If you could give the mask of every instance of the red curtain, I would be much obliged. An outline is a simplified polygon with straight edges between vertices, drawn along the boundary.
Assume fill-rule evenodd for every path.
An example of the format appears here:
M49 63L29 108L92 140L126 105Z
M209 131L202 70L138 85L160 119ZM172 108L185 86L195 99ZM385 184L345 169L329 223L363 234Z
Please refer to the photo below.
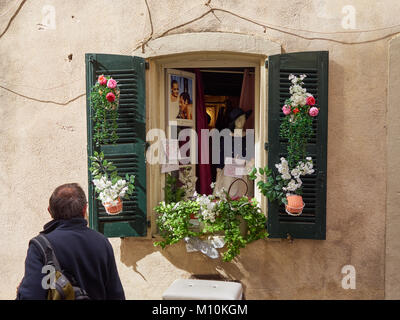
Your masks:
M198 163L196 166L197 177L198 177L196 188L197 192L201 194L212 194L211 184L212 180L211 173L211 164L207 160L208 164L201 163L202 157L209 160L209 144L202 139L201 132L202 129L208 129L208 119L206 113L205 101L204 96L204 88L202 79L202 75L199 69L193 69L196 76L196 130L198 137Z
M254 106L255 102L254 99L255 93L254 95L255 89L255 76L254 72L250 69L245 69L243 79L239 105L241 109L245 111L249 110L253 110L249 118L246 122L244 129L254 129Z

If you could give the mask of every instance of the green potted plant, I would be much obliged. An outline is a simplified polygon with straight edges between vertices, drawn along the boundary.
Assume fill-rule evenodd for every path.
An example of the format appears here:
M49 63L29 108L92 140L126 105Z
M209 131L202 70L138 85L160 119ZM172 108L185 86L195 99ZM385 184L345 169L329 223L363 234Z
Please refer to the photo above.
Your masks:
M174 202L175 203L180 201L184 198L185 194L185 190L181 187L178 186L178 179L174 176L171 174L166 174L166 177L164 191L165 201L166 203L170 203Z
M118 175L116 168L111 161L104 160L104 152L99 153L95 151L93 156L90 157L91 163L91 167L88 169L91 171L94 178L92 181L95 186L95 190L98 194L98 198L102 203L108 214L113 215L119 214L123 208L122 198L128 198L132 195L135 188L134 185L135 179L134 175L128 175L127 173L124 179Z
M118 136L116 132L117 128L118 111L120 91L116 80L108 76L100 75L92 88L90 96L90 102L93 113L93 128L94 130L93 139L97 148L101 144L114 143L118 140Z
M312 158L307 156L306 151L307 140L313 135L312 121L318 115L319 111L315 104L315 98L303 88L305 75L295 76L292 74L288 77L292 84L289 89L291 97L285 101L282 111L285 115L280 128L280 135L283 139L287 139L287 159L283 157L280 158L280 163L275 164L275 168L254 168L250 174L250 179L254 180L258 178L257 186L263 195L267 197L271 202L275 201L279 203L284 203L286 212L290 215L299 215L303 212L304 203L302 197L302 183L301 176L314 173Z
M225 244L225 250L222 254L222 260L228 262L233 260L247 244L256 240L266 238L268 235L265 228L266 219L259 206L256 199L250 199L245 196L237 199L233 199L229 197L228 193L222 190L214 195L199 195L195 193L193 197L189 199L175 203L168 203L162 202L154 209L157 213L157 223L163 240L153 243L164 248L168 245L174 244L188 237L198 237L203 238L213 234L221 235ZM194 231L189 220L194 216L199 220L201 226L199 231ZM241 227L243 221L248 225L244 233Z

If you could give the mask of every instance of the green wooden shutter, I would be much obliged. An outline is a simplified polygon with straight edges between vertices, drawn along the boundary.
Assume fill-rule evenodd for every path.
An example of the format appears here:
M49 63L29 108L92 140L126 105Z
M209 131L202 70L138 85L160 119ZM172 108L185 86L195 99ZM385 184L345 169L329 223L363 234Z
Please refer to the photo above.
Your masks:
M94 190L90 170L88 176L89 223L90 227L109 237L145 236L147 231L146 212L146 177L145 154L145 63L144 59L137 57L106 54L89 54L85 54L86 70L87 120L88 156L93 155L94 150L103 151L106 159L112 161L117 168L119 175L123 177L127 174L135 174L135 192L128 200L123 200L123 210L120 214L113 216L106 213ZM92 110L89 102L91 89L100 74L113 77L117 81L121 91L118 114L118 128L117 132L119 139L115 145L102 145L96 149L93 141ZM90 162L88 157L89 167Z
M326 233L326 183L327 161L327 128L328 106L328 51L320 52L304 52L275 55L269 57L268 64L269 82L268 87L268 163L270 168L275 170L274 165L280 161L280 157L287 157L286 142L279 137L280 125L284 116L281 109L286 99L290 97L289 88L291 84L287 77L292 73L296 75L304 74L308 75L304 81L306 90L315 96L320 111L313 123L314 133L307 146L307 154L313 158L315 170L314 174L302 177L303 185L303 198L306 205L301 216L290 216L285 213L284 206L273 203L268 203L268 231L271 238L285 238L289 236L293 238L318 239L325 239Z

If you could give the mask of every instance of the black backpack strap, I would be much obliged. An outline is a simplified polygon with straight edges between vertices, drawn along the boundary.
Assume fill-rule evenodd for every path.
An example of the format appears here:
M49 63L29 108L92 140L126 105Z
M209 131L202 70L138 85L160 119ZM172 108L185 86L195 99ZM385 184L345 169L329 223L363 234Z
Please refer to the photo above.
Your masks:
M41 234L40 234L31 240L31 242L33 242L38 245L43 254L45 259L44 264L47 265L51 265L55 267L56 271L60 271L61 273L61 268L59 263L55 255L54 250L51 244L45 236Z

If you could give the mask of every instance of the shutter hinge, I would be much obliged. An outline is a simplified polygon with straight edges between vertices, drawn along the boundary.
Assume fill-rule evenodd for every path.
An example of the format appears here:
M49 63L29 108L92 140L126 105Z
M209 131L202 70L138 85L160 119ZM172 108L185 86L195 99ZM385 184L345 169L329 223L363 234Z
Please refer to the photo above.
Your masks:
M264 148L267 152L269 148L269 143L267 142L265 143L264 144Z
M144 144L144 155L145 163L147 163L147 151L150 145L150 143L146 141Z
M147 220L147 227L150 228L151 226L151 220Z
M265 68L267 68L268 70L269 64L268 58L265 62Z
M145 64L145 69L148 70L150 66L149 64L150 63L146 61Z

